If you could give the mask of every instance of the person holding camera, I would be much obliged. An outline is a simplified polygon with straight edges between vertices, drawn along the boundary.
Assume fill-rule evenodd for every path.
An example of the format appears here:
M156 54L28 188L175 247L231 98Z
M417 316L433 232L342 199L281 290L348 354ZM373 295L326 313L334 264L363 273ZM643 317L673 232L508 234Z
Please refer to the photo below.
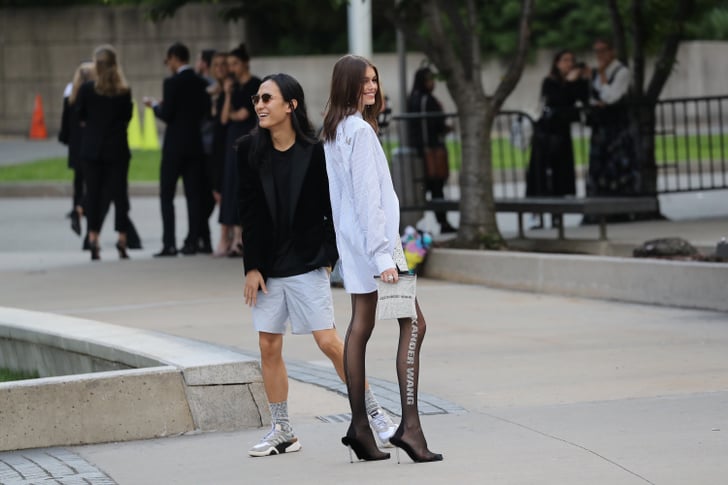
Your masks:
M575 63L574 54L568 50L560 50L554 57L549 75L542 81L541 96L543 112L536 124L526 182L526 196L560 196L575 195L576 191L574 158L572 144L571 123L579 121L579 111L578 104L586 105L589 94L589 86L588 82L589 70L583 63ZM544 227L542 221L535 227Z
M600 38L592 46L598 65L593 71L591 87L591 103L588 121L592 129L589 158L589 171L587 183L587 196L613 196L633 194L639 192L639 172L636 166L636 159L634 145L630 131L630 119L627 101L630 78L629 69L617 59L616 52L611 42Z

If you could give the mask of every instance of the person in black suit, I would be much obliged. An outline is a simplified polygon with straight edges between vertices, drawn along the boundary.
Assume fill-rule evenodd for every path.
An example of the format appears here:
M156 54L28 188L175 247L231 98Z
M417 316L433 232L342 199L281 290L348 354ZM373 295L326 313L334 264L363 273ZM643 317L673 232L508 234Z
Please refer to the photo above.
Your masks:
M343 343L335 328L329 276L330 269L338 259L323 146L316 140L307 115L303 91L299 83L288 74L277 74L265 77L256 94L252 96L260 127L242 138L236 148L240 188L238 196L239 210L243 226L245 283L244 294L246 303L252 307L253 324L258 332L264 384L272 416L272 431L248 451L251 456L265 456L300 450L301 446L291 426L287 413L288 378L282 356L283 335L289 322L293 334L312 334L320 349L332 362L340 378L344 381ZM369 390L369 405L373 426L380 424L393 432L396 428Z
M68 167L74 171L73 186L73 203L72 210L69 215L71 220L71 228L77 235L81 236L81 219L84 213L83 209L84 201L84 181L82 165L80 154L82 135L82 127L78 118L78 111L75 104L81 86L94 78L94 63L89 61L80 64L75 71L72 82L68 84L64 93L63 108L61 124L58 140L68 147Z
M89 232L88 237L92 260L99 260L99 235L109 203L113 200L115 207L115 228L119 235L116 246L122 259L127 259L127 233L129 226L128 214L129 210L128 187L127 177L131 155L127 140L127 126L131 118L133 106L131 96L131 91L118 64L116 52L110 45L101 45L94 52L96 80L84 83L79 90L77 99L78 119L84 127L81 139L80 156L86 181L86 213Z
M210 101L206 90L207 82L196 74L189 64L189 49L181 43L176 43L168 48L165 64L173 74L163 82L163 99L159 103L149 97L144 99L145 105L153 107L156 116L167 124L163 145L160 175L160 197L163 226L163 249L154 256L173 256L177 255L175 228L174 196L178 179L182 176L188 212L188 233L181 251L185 255L197 254L202 220L200 204L200 187L199 182L202 176L204 155L201 132L201 122L210 109Z

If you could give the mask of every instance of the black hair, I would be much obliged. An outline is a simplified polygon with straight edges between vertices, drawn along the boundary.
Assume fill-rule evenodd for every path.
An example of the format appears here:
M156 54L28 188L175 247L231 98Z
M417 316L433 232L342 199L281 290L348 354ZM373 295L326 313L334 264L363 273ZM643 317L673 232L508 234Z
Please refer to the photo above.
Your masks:
M614 42L610 39L603 37L597 37L592 44L593 45L598 44L596 43L601 43L606 45L608 49L613 50L614 48Z
M291 105L291 123L296 135L296 141L312 144L317 142L313 126L308 117L303 88L295 78L285 73L278 73L265 76L262 80L261 84L269 80L273 81L278 87L284 100ZM265 163L269 158L272 142L269 130L257 126L251 134L251 161L254 166L259 166ZM293 100L298 104L293 108Z
M167 58L174 57L184 63L188 63L190 58L189 48L180 42L176 42L170 46L167 51Z
M205 49L201 51L200 56L207 66L209 67L216 52L214 49Z
M564 79L561 73L558 68L557 64L564 55L569 54L573 54L572 50L566 49L562 49L555 54L551 65L550 76L554 79L558 81L563 81Z
M250 56L247 50L245 43L240 43L238 47L230 51L228 55L235 56L243 62L250 62Z
M415 92L423 93L427 93L426 83L428 79L432 79L434 75L432 70L428 67L423 67L418 69L415 74L411 93L417 93Z

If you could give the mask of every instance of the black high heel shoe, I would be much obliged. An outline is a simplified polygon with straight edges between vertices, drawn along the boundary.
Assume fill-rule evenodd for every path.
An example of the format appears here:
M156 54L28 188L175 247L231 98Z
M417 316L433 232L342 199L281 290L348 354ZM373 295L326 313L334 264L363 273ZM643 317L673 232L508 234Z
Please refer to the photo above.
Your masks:
M77 234L79 237L81 234L81 230L80 215L78 211L74 209L70 214L71 223L70 226L73 232Z
M129 259L129 257L127 251L127 247L119 242L117 242L116 245L117 250L118 250L120 260L121 259Z
M353 464L353 458L350 452L353 450L359 460L370 461L386 460L390 458L390 454L381 451L375 447L376 452L367 449L365 445L354 437L347 434L347 436L340 438L343 445L349 447L350 461Z
M91 253L91 260L94 261L100 260L100 250L99 246L98 241L93 242L89 241L89 249Z
M400 463L399 458L399 450L400 448L405 451L412 461L416 463L422 463L438 461L443 461L443 455L439 453L434 453L428 450L425 445L426 453L421 455L413 449L411 445L401 439L401 433L395 433L388 441L397 448L397 454L398 464Z

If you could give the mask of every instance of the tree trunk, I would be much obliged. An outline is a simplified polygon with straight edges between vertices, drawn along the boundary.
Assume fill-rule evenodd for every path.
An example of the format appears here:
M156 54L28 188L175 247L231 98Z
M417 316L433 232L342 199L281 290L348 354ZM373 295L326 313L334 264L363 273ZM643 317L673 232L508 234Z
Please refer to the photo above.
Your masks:
M504 243L497 225L494 199L492 190L493 182L490 137L493 121L496 113L491 105L484 99L474 102L458 102L463 161L471 161L471 163L463 163L460 175L461 198L460 203L460 226L456 242L459 247L499 249L503 247Z
M641 187L641 195L650 196L657 196L657 170L655 154L655 127L656 119L654 102L643 102L633 105L632 116L634 123L633 129L637 159L640 163Z
M622 17L619 11L617 0L607 0L607 7L610 14L610 20L613 31L613 40L618 59L624 64L628 65L627 45L624 24Z

